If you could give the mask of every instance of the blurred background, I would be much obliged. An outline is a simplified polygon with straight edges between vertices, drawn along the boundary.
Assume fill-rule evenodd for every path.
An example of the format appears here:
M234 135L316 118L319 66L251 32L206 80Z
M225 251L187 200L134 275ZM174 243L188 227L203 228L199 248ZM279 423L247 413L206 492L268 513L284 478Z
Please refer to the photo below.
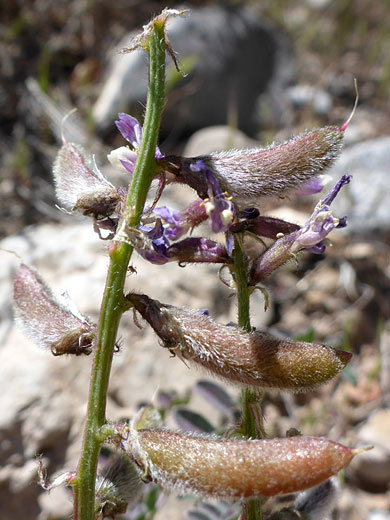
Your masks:
M126 178L110 170L105 154L124 143L113 123L119 110L142 117L147 89L147 60L141 53L119 54L120 49L129 45L133 33L164 7L188 7L192 14L169 22L170 39L186 78L177 73L171 64L167 73L167 98L161 131L160 150L192 156L220 149L266 145L314 127L344 124L352 111L356 97L354 79L358 85L359 105L345 136L345 151L330 172L335 178L347 172L355 178L335 207L337 216L348 215L350 224L344 233L335 234L324 258L307 255L296 265L292 263L268 281L272 305L265 316L260 298L253 306L253 325L288 335L323 342L354 352L354 360L341 378L314 393L291 396L270 392L263 401L268 434L282 436L291 425L310 435L324 435L349 445L374 444L376 449L357 460L344 476L343 493L331 520L389 520L390 440L390 267L390 0L332 0L194 1L181 5L143 0L2 0L0 7L0 221L1 248L12 249L40 270L59 292L67 288L85 314L97 316L105 265L104 248L84 220L75 220L57 210L51 170L62 137L83 144L113 182L126 184ZM90 360L58 360L25 344L13 327L10 305L10 280L17 261L2 253L0 311L0 400L0 520L66 518L69 513L70 497L46 498L35 484L35 453L44 451L50 475L65 466L72 469L77 460ZM156 338L137 332L130 320L124 325L123 338L138 343L140 354L122 353L116 361L110 400L110 417L130 415L145 392L149 397L158 383L180 393L200 376L195 373L190 382L183 366L173 378L168 354L157 369L149 359L156 351ZM220 321L234 320L235 306L211 269L203 271L164 266L158 272L142 263L137 280L139 290L168 303L209 309ZM301 224L317 199L291 198L262 209ZM182 208L193 196L172 189L170 202ZM182 508L175 503L157 518L185 518ZM125 361L136 366L136 377L124 367ZM74 106L78 112L62 121Z

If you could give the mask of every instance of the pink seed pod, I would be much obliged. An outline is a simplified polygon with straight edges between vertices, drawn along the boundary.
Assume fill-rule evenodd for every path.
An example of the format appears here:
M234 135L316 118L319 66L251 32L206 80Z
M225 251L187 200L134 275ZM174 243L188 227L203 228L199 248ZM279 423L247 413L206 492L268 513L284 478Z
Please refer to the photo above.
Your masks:
M182 493L187 492L212 497L234 498L238 499L258 496L267 497L301 491L315 486L336 474L345 467L360 450L353 450L324 438L296 437L259 440L227 440L186 433L177 433L159 429L151 430L137 430L130 427L121 438L120 446L129 456L133 457L142 470L144 479L149 478L160 484L166 489Z
M65 297L55 298L36 271L22 264L14 279L14 309L16 320L27 336L39 346L50 349L54 355L73 354L90 354L96 327L86 318L80 314L70 299Z
M248 386L277 388L297 392L306 391L328 381L342 370L351 359L352 354L323 345L277 338L261 332L246 333L241 328L219 324L206 315L202 315L197 312L165 305L144 295L130 294L126 296L134 307L153 328L162 341L163 345L185 362L193 363L226 380Z
M297 136L279 145L273 144L266 148L227 151L213 153L207 156L201 156L194 158L166 157L163 161L167 163L167 172L173 175L172 180L185 183L195 189L201 198L207 198L207 185L204 172L192 167L201 160L207 168L211 169L218 181L222 190L232 197L233 201L239 205L255 203L262 197L273 196L283 196L290 191L300 188L314 177L320 175L326 168L330 166L340 153L344 127L327 126Z
M121 198L120 191L104 178L93 161L87 159L82 150L78 145L71 143L65 143L58 152L53 169L57 197L66 209L70 211L78 211L85 215L91 215L97 217L107 217L114 213Z

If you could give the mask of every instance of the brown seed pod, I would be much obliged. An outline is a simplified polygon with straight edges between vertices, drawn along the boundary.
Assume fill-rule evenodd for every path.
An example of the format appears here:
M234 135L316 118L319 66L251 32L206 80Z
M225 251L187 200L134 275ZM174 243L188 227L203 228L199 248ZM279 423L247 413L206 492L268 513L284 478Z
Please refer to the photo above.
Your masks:
M134 458L141 469L145 478L150 478L167 489L179 492L190 492L212 497L245 498L256 496L268 497L300 491L317 485L340 471L359 452L323 438L297 437L262 440L224 440L191 434L176 433L164 430L137 430L131 427L121 441L121 448Z
M152 327L163 342L163 346L168 348L185 362L193 363L228 381L255 387L273 387L298 392L306 391L328 381L342 370L351 359L352 354L323 345L276 338L261 332L247 333L237 327L223 325L214 321L208 316L202 315L197 312L165 305L144 295L128 294L128 299Z
M320 174L331 165L340 152L343 135L343 127L327 126L297 136L279 145L272 145L267 148L228 151L192 158L167 157L160 161L167 164L168 175L173 174L173 180L177 182L183 182L195 189L201 198L207 198L207 184L205 175L203 171L196 171L191 167L198 161L202 161L206 167L210 168L219 182L222 191L226 191L235 203L242 204L256 203L259 198L267 196L283 196L288 192L300 187L314 177Z

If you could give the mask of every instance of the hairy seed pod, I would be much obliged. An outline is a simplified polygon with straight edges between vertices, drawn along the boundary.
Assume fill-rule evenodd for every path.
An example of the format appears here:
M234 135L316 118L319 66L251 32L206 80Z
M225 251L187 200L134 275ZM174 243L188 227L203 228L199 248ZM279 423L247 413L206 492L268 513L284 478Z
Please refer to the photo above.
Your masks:
M202 161L206 167L210 168L219 182L221 189L233 198L233 202L240 204L255 203L259 198L267 196L282 196L292 190L299 188L328 168L340 153L343 136L343 127L327 126L297 136L279 145L272 145L267 148L225 151L194 158L166 157L162 162L166 163L168 174L173 174L173 180L177 182L183 182L195 189L201 198L207 198L207 184L204 171L192 168L195 163Z
M130 294L126 297L153 328L162 341L164 347L168 348L185 362L191 362L228 381L255 387L271 387L298 392L306 391L328 381L342 370L352 358L350 353L322 345L276 338L261 332L246 333L241 328L219 324L209 317L196 312L165 305L144 295Z
M104 177L93 162L87 159L82 150L78 145L71 143L65 143L58 152L53 168L54 177L57 197L67 210L80 212L84 215L91 215L97 217L107 217L114 213L121 198L121 190L116 188L109 182Z
M96 326L78 312L71 300L64 297L56 299L36 271L22 264L14 280L14 310L17 323L21 326L28 337L41 347L49 348L54 355L73 354L78 355L91 353Z
M227 440L185 433L177 433L164 430L137 430L130 427L123 437L120 446L129 455L133 457L142 470L144 478L150 478L169 490L194 493L212 497L245 498L256 496L267 497L301 491L319 484L344 468L358 452L324 438L296 437L265 440Z

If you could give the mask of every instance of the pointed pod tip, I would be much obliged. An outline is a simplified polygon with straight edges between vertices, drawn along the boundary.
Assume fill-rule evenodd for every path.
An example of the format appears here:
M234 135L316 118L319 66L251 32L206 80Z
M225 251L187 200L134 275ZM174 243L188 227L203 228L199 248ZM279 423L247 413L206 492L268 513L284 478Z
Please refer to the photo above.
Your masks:
M370 445L359 448L356 448L352 450L352 456L355 457L355 456L370 450L374 449L374 447L373 445Z
M344 367L349 363L352 358L353 354L351 352L343 351L345 350L334 349L335 354L341 362L343 364L343 368Z

